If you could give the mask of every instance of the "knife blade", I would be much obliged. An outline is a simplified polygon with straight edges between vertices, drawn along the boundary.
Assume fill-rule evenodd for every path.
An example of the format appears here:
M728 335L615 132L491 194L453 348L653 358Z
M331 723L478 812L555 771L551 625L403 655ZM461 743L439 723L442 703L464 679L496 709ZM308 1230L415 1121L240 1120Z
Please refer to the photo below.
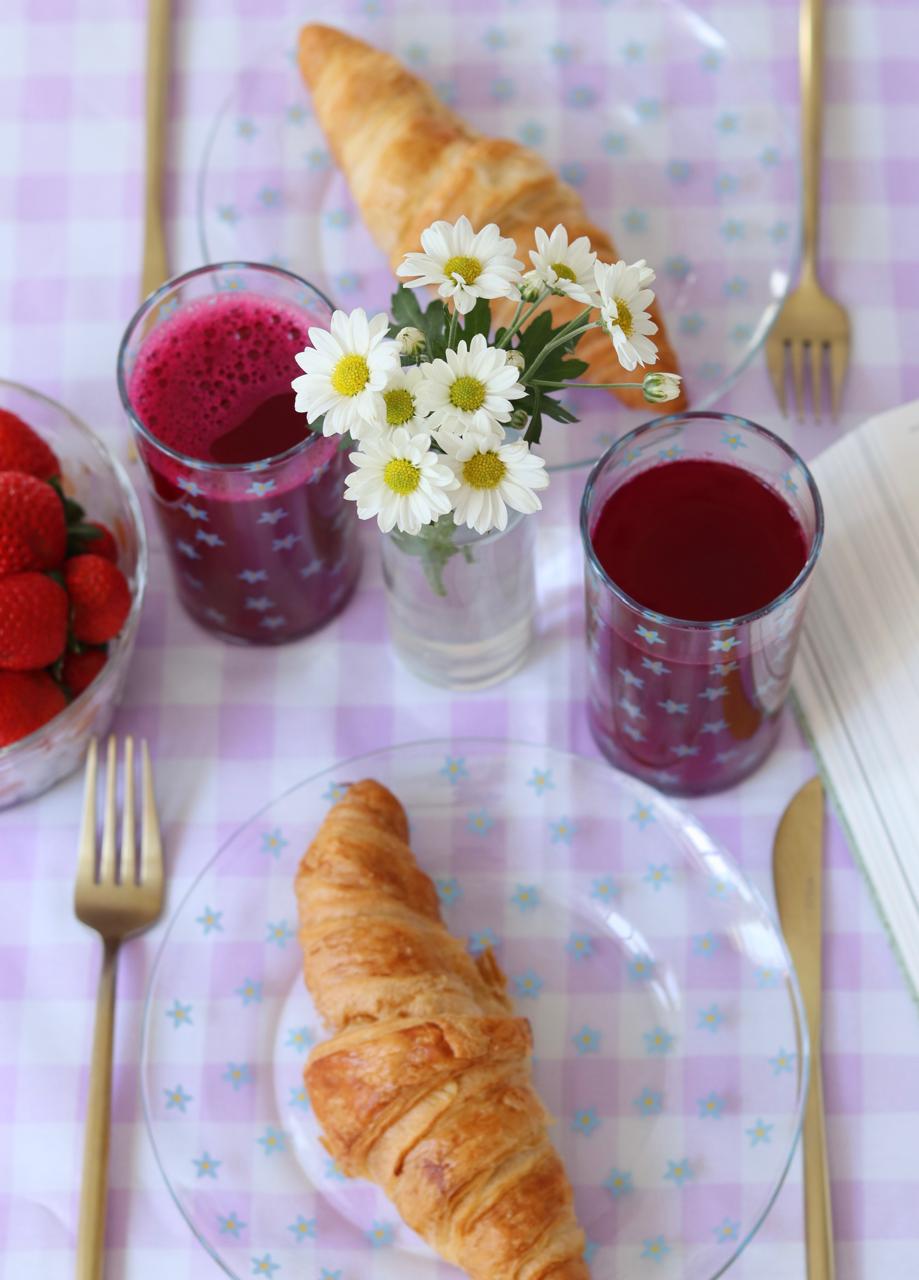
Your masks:
M811 1049L811 1065L803 1128L806 1247L808 1280L835 1280L830 1186L825 1129L821 1060L822 1012L823 860L824 790L817 776L804 785L791 800L780 821L773 848L773 876L781 926L794 963L800 985Z

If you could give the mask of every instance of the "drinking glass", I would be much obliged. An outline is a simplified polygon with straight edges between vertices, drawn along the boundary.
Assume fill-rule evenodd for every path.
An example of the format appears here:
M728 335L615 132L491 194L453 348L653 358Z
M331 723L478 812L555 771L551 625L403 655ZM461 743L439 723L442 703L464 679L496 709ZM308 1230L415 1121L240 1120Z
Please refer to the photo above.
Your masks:
M581 504L581 530L586 562L589 723L598 747L613 764L662 789L675 794L700 794L729 787L758 767L774 745L787 693L808 586L823 537L823 511L814 479L803 461L783 440L757 424L730 414L689 413L655 420L632 431L608 449L592 470ZM667 616L646 608L620 588L604 569L593 547L592 534L605 504L621 485L644 469L665 465L678 458L727 461L750 472L779 493L791 509L804 535L808 555L800 572L784 591L762 608L745 615L704 622ZM667 520L666 511L655 511L648 518Z
M170 280L143 303L127 327L118 356L118 386L148 478L180 600L195 622L227 639L250 644L285 642L321 628L345 606L360 572L360 555L356 516L342 498L347 461L336 440L311 433L281 453L240 463L205 460L165 442L139 413L132 398L131 374L149 336L187 307L215 305L215 314L228 293L278 307L281 320L295 311L304 335L309 324L327 327L333 306L315 287L288 271L264 265L236 262L204 266ZM171 359L181 375L182 346L179 342ZM240 350L247 342L246 326L240 326ZM250 350L249 355L258 378L257 352ZM291 357L290 379L300 372ZM168 361L163 376L172 373Z

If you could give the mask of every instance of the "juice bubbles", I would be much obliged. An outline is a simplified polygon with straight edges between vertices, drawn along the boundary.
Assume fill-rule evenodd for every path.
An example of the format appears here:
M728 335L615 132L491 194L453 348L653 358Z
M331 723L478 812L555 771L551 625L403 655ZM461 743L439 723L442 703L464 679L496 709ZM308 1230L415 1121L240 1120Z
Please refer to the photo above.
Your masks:
M308 327L328 321L295 277L267 268L246 268L297 285L301 300L261 290L257 279L250 288L208 290L160 306L166 313L127 356L131 367L122 369L122 386L138 435L138 447L151 481L159 519L182 603L195 620L229 638L251 643L279 643L318 629L342 608L360 571L355 518L341 497L347 462L337 440L311 434L303 415L295 413L291 380L299 373L293 356L309 344Z

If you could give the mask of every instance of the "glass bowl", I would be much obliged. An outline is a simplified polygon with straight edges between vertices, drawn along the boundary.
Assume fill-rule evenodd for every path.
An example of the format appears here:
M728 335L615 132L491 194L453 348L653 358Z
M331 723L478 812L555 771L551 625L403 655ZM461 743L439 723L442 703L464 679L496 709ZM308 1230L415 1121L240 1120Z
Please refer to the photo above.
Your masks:
M132 607L120 635L110 643L108 660L97 678L60 714L28 736L0 750L0 810L40 794L76 768L84 756L89 737L105 733L120 699L135 642L147 578L148 550L141 508L124 468L104 444L80 419L59 403L23 385L0 379L0 407L18 415L38 432L56 452L61 462L65 492L84 506L90 519L102 521L112 530L119 548L119 566L126 576L132 593Z

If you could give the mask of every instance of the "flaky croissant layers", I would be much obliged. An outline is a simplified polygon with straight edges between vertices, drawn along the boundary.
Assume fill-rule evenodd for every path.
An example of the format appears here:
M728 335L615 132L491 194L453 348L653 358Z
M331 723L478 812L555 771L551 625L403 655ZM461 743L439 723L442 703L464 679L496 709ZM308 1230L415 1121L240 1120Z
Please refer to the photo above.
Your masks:
M590 1280L583 1254L586 1240L575 1218L571 1190L561 1161L548 1137L547 1116L530 1080L531 1031L526 1019L513 1016L504 976L490 951L473 959L442 923L436 890L409 848L407 818L398 800L378 782L355 783L329 814L299 866L296 887L306 983L332 1037L311 1052L304 1080L329 1151L347 1175L368 1178L384 1190L405 1221L448 1261L464 1269L473 1280Z

